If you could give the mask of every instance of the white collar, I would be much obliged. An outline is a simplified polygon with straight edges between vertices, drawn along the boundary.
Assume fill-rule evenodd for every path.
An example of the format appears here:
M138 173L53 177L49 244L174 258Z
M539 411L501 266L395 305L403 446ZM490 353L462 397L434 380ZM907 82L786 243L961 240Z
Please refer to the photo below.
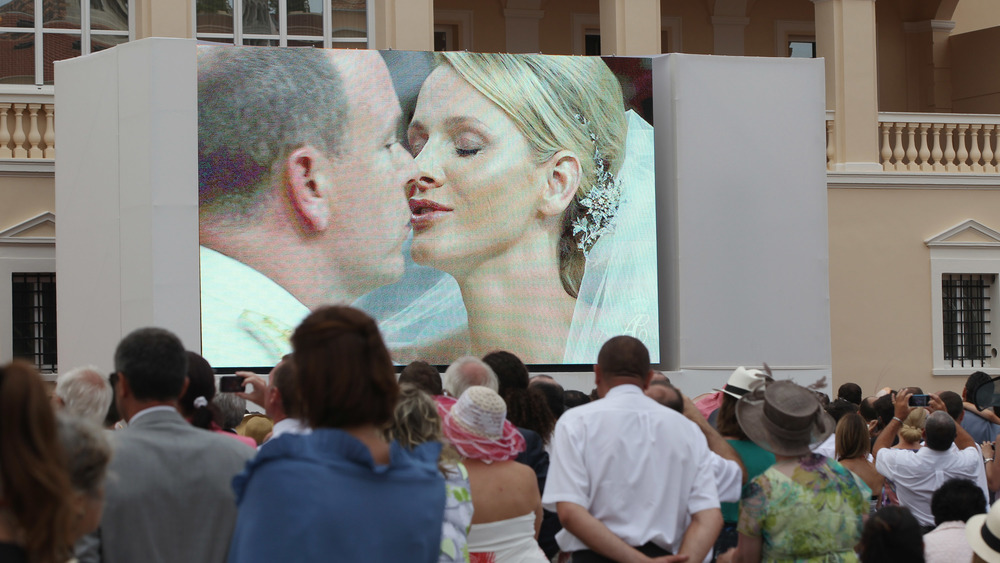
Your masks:
M605 394L605 398L610 398L619 395L629 394L638 395L644 395L644 392L638 384L628 383L623 383L609 389Z

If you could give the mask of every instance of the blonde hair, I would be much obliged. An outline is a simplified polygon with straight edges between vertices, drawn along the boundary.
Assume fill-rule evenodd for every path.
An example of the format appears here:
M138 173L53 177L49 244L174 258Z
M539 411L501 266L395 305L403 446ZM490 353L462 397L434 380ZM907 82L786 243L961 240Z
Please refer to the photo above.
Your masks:
M903 422L899 434L902 439L910 443L918 443L923 437L923 432L928 414L927 410L921 407L912 410Z
M539 163L546 162L559 151L565 149L577 154L581 168L581 181L575 197L564 213L558 251L561 279L564 289L573 297L577 296L585 265L584 253L579 249L572 225L587 211L580 203L594 186L598 176L598 159L611 174L617 174L624 160L627 129L621 86L615 76L603 61L596 57L582 57L449 52L439 54L436 60L449 66L474 88L502 109L525 137Z
M435 402L430 395L410 383L400 384L398 401L388 426L384 429L385 438L396 441L403 447L409 449L427 442L440 442L443 446L438 465L442 474L446 474L448 465L454 466L461 458L455 449L444 441L441 425L441 419Z

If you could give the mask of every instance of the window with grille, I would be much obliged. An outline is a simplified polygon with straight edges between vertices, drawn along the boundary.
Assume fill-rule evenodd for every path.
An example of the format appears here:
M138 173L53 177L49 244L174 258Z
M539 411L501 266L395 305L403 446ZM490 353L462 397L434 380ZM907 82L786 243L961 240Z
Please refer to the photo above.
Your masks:
M991 313L990 304L991 287L995 282L995 274L942 274L942 306L944 358L953 367L980 367L987 366L992 355L990 320Z
M371 0L196 0L196 35L198 39L242 45L267 46L307 46L327 48L368 48L368 19Z
M54 273L12 273L12 351L14 357L30 361L43 373L57 373L56 338L56 290Z

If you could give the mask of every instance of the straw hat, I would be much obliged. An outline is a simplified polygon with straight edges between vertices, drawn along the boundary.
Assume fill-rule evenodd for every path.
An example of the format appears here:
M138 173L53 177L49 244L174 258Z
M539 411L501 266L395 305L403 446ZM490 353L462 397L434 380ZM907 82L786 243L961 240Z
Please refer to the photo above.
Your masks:
M758 385L764 380L765 372L755 369L747 369L740 365L730 376L725 386L721 389L714 389L714 391L720 391L738 400Z
M273 421L264 414L257 413L253 413L245 416L239 425L235 429L238 435L250 437L260 446L263 442L265 437L273 431Z
M443 420L442 428L445 436L464 457L489 462L513 459L526 448L524 438L513 424L506 420L506 405L502 398L493 390L482 386L474 386L467 389L452 407Z
M969 518L966 524L966 538L976 555L988 563L1000 563L1000 503L994 503L988 513L975 515Z
M764 449L778 455L787 456L800 456L810 453L810 445L824 440L833 432L835 425L833 418L822 408L814 393L790 381L777 381L748 393L736 404L736 416L741 427L750 439Z

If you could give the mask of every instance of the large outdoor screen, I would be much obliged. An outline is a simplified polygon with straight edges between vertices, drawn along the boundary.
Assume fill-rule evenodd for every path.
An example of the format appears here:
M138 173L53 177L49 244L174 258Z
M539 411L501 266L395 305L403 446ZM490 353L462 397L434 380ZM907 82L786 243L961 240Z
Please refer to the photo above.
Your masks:
M198 50L199 201L202 351L215 368L270 367L290 350L289 335L310 310L327 303L353 304L375 317L397 365L419 360L442 365L461 357L508 349L532 365L593 365L601 344L613 335L628 334L643 340L655 364L660 360L651 69L648 59L461 53L432 53L202 46Z

